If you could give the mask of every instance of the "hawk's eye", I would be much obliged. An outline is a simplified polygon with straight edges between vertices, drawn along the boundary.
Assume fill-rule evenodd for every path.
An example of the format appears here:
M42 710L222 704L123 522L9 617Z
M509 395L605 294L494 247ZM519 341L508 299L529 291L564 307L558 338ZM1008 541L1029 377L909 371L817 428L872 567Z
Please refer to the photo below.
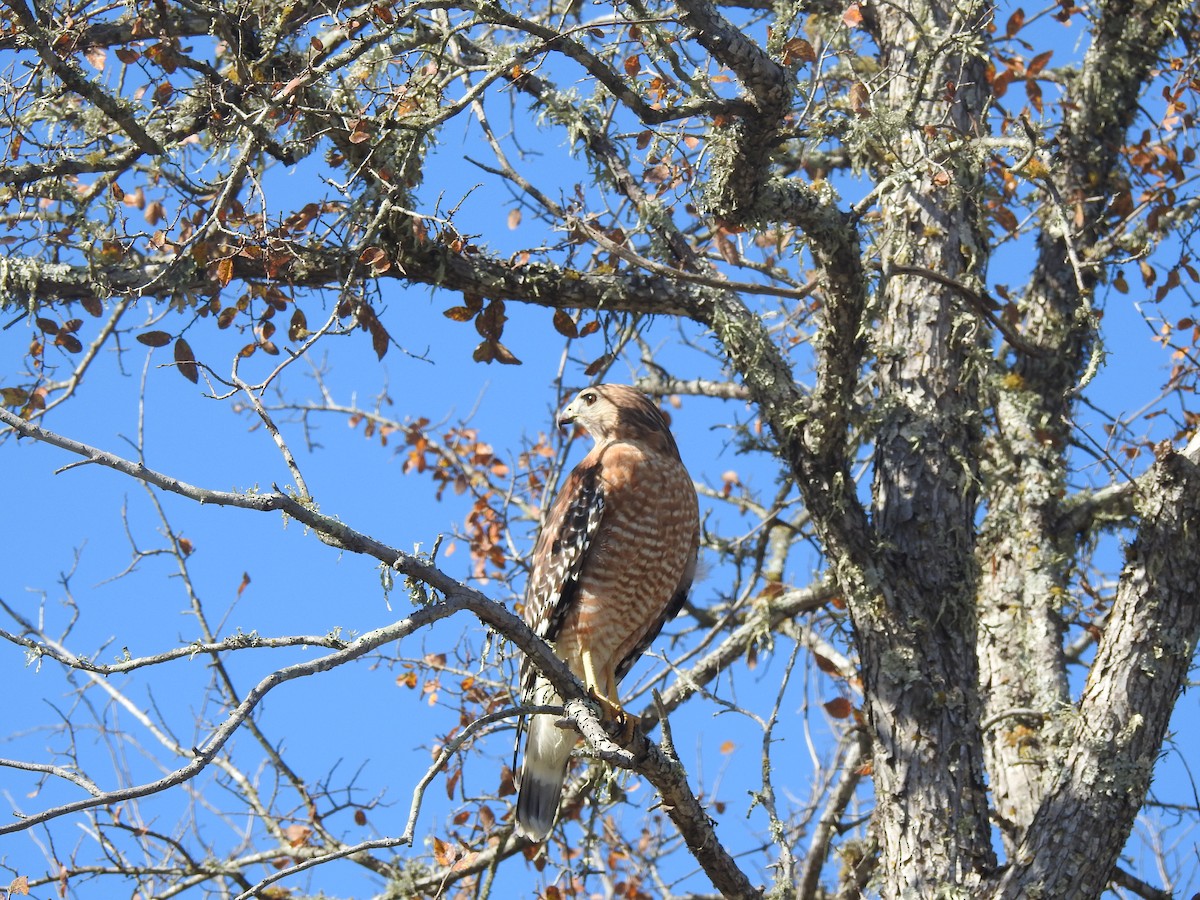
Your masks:
M582 398L586 405L590 406L594 404L598 398L594 392L587 392L582 395Z

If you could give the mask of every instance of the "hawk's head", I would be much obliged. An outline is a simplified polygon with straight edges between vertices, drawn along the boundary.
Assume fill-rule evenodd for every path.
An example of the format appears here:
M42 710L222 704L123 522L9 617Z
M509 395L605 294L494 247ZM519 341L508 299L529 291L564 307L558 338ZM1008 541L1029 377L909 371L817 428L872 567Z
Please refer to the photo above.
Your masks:
M632 441L649 444L664 452L669 452L678 457L678 451L665 417L656 404L641 392L627 385L613 384L602 384L582 389L560 413L557 423L562 427L574 424L583 427L599 445L610 441Z

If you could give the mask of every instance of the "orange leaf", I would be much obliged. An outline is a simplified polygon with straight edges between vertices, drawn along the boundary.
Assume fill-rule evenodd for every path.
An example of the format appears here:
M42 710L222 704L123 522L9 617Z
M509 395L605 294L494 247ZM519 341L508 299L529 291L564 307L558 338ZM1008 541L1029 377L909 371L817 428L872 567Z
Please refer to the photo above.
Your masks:
M1006 36L1011 38L1025 25L1026 15L1023 9L1019 8L1009 17L1006 27Z
M454 860L453 847L435 836L433 839L433 848L435 861L442 866L449 866Z
M1026 76L1031 78L1037 76L1046 66L1053 54L1053 50L1048 50L1036 56L1031 60L1026 69Z
M855 2L848 7L842 18L843 23L851 28L856 28L863 22L863 15L859 3Z
M284 830L284 834L291 847L299 847L307 845L312 834L312 829L306 825L289 825Z
M228 285L233 275L233 261L231 257L226 257L219 261L216 268L216 275L218 283L223 287Z
M852 705L849 700L843 697L839 697L827 702L823 705L828 714L833 718L842 719L848 718L851 714L853 710Z
M236 592L237 596L240 597L246 587L250 584L251 580L250 576L244 572L241 583L239 585Z
M731 740L726 740L720 745L719 752L726 755L731 753L736 749L736 744Z

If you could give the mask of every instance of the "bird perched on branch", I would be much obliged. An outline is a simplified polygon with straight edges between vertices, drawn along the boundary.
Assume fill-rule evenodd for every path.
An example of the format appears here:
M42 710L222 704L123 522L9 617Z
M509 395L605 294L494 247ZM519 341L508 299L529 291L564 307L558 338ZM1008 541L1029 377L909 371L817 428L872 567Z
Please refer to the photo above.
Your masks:
M589 433L596 445L570 474L553 502L536 544L524 602L524 619L539 636L553 644L557 653L620 726L629 723L618 699L617 684L684 603L694 576L699 540L698 497L663 414L647 396L626 385L606 384L584 389L563 409L557 421L560 426L578 425ZM520 775L516 819L519 830L532 840L543 841L552 827L566 777L566 768L578 735L553 715L532 715ZM526 658L520 669L526 704L559 705L562 699Z

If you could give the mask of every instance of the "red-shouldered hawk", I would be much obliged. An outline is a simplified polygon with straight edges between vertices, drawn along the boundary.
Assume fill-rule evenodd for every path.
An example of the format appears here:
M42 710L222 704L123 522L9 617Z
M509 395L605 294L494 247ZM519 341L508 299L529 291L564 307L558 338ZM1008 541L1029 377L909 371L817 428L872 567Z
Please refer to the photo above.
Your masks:
M558 425L582 425L596 445L570 474L551 507L535 547L525 596L524 619L539 636L550 642L579 679L619 713L617 684L683 604L693 580L699 543L698 503L695 490L663 414L647 397L629 386L608 384L583 389L560 413ZM558 727L554 715L532 716L520 775L516 819L519 829L532 840L543 841L552 827L564 784L569 757L578 737L571 729ZM563 700L525 659L520 670L526 704L555 705Z

